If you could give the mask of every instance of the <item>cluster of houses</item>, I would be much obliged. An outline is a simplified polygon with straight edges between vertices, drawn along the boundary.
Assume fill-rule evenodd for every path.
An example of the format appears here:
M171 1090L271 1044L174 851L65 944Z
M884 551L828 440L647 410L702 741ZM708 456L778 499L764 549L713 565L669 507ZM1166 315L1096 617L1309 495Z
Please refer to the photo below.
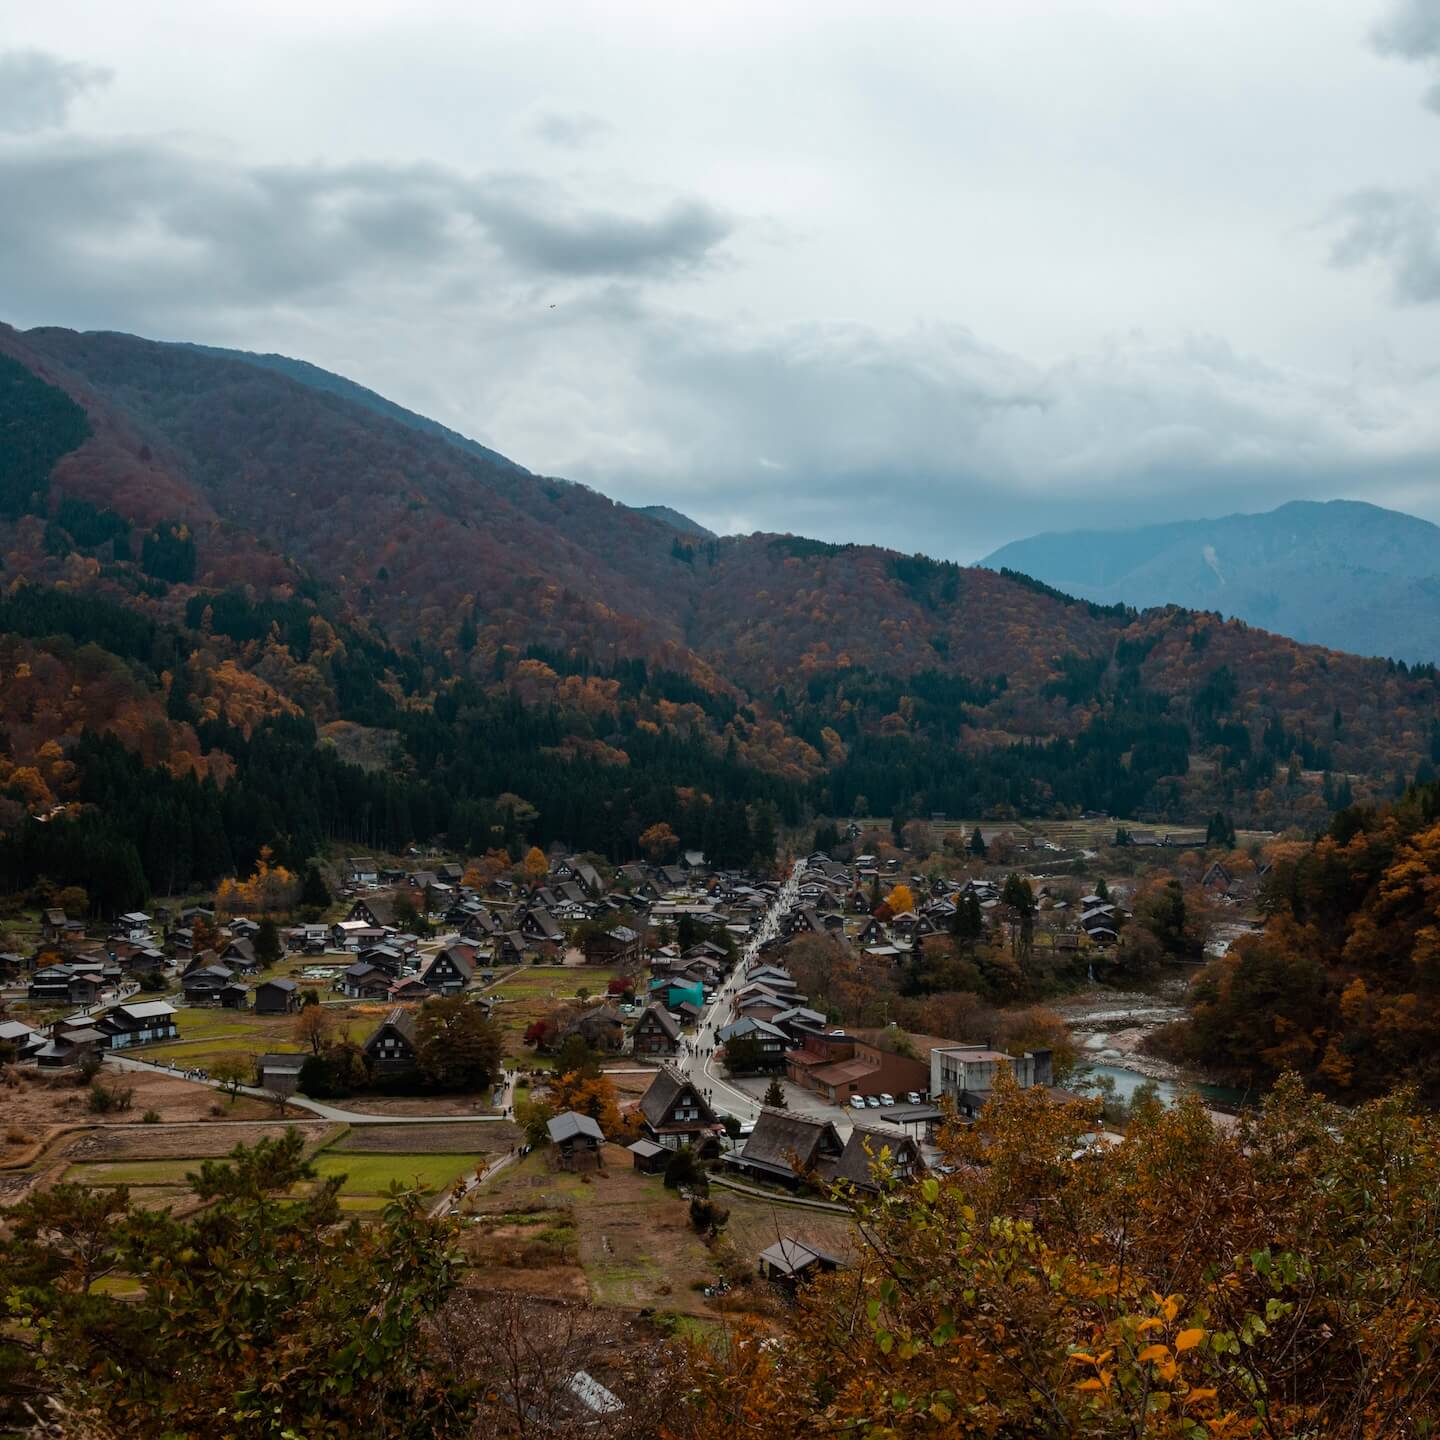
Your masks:
M41 1068L74 1067L103 1052L178 1039L175 1008L164 1000L137 1000L111 1006L98 1014L75 1014L56 1021L44 1030L35 1029L18 1020L0 1020L0 1041L13 1045L17 1059L34 1061Z
M947 879L905 874L898 858L882 862L867 854L845 864L817 851L806 859L799 889L799 904L784 921L785 936L814 932L840 939L874 963L894 967L908 962L932 937L945 937L953 930L960 906L978 910L983 928L1006 940L1021 918L1004 903L1000 884L988 878L970 878L959 884ZM1037 912L1030 922L1038 944L1065 952L1108 947L1117 943L1122 914L1114 902L1091 894L1075 902L1043 886L1037 898ZM890 914L876 914L875 894L891 893L902 882L913 897L913 908Z

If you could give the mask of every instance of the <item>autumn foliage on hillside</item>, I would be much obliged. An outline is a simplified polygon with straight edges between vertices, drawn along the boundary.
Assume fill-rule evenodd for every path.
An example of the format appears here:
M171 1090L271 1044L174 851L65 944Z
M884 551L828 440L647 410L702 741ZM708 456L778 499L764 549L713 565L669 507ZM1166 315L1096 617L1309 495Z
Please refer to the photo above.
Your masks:
M441 833L477 850L561 841L630 858L651 826L669 823L680 840L748 859L741 837L814 814L1076 814L1088 809L1179 822L1223 808L1243 824L1321 826L1338 805L1391 792L1440 755L1435 674L1335 654L1203 615L1088 605L1024 578L877 550L765 535L699 541L581 486L534 476L274 371L233 359L119 335L0 329L0 409L32 439L0 511L0 635L8 685L0 685L0 753L11 772L35 770L40 745L77 746L83 731L116 737L147 765L225 789L238 775L264 794L212 855L249 869L265 843L294 869L308 857L291 847L331 840L396 847ZM4 787L4 820L96 793L95 784L39 788L28 773ZM315 729L345 744L383 785L339 767L322 785L299 765ZM137 801L193 816L228 809L186 793ZM131 800L110 766L107 801ZM278 788L278 770L297 775L304 794Z
M1396 1083L1413 1083L1431 1103L1440 1102L1440 788L1427 784L1384 808L1356 807L1341 813L1314 846L1282 846L1262 890L1268 917L1263 933L1239 940L1225 957L1212 963L1193 989L1194 1013L1169 1042L1207 1066L1263 1085L1284 1069L1296 1070L1322 1089L1344 1100L1380 1093Z
M858 1199L859 1250L849 1267L806 1283L782 1342L742 1320L722 1347L691 1346L692 1403L671 1413L668 1440L765 1440L813 1434L877 1437L1146 1437L1150 1440L1231 1440L1304 1436L1402 1440L1434 1434L1440 1415L1433 1347L1440 1305L1440 1123L1401 1094L1348 1113L1307 1096L1292 1078L1229 1135L1215 1128L1197 1101L1141 1118L1119 1146L1093 1145L1087 1106L1058 1106L1042 1092L1003 1086L972 1130L950 1130L943 1146L954 1173L889 1184L875 1200ZM885 1148L877 1140L875 1160L887 1174Z

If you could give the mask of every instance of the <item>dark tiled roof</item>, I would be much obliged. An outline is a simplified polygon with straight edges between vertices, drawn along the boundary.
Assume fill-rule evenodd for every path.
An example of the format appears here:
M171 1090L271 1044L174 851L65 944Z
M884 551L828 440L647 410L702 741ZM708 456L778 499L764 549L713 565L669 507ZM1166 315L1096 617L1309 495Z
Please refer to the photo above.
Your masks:
M657 1003L650 1003L642 1014L637 1025L649 1018L654 1020L660 1027L666 1036L673 1041L678 1041L680 1037L680 1030L674 1019L665 1007Z
M748 1137L741 1153L742 1160L780 1168L790 1173L816 1168L822 1160L839 1158L844 1148L832 1123L765 1107L761 1112L752 1134Z

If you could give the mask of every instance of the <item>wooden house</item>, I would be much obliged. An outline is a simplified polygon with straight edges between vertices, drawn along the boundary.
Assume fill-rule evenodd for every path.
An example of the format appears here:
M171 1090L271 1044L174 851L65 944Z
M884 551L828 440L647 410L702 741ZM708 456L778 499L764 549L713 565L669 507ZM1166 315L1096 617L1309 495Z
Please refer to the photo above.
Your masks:
M844 1262L838 1257L810 1243L786 1236L780 1239L759 1254L758 1267L761 1276L792 1292L803 1281L821 1273L832 1272L842 1267Z
M597 1122L589 1116L567 1110L549 1120L547 1126L549 1138L554 1149L555 1161L559 1168L572 1171L593 1170L603 1165L604 1136Z
M402 1075L414 1070L418 1062L415 1013L396 1006L366 1040L363 1049L377 1075Z
M665 1007L655 1002L646 1007L636 1024L633 1033L633 1053L638 1057L671 1057L677 1054L681 1047L681 1033L677 1023Z
M666 1066L656 1075L639 1103L645 1138L672 1151L688 1145L699 1150L709 1148L723 1132L723 1126L709 1104L690 1081Z
M292 978L269 979L255 988L254 1007L256 1013L271 1015L293 1013L299 1009L303 998L299 986Z

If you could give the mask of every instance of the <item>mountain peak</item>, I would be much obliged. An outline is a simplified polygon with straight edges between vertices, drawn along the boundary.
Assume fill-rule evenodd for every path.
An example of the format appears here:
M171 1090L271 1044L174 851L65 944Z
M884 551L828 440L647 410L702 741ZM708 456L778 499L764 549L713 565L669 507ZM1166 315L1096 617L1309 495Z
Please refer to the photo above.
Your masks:
M1167 604L1214 610L1301 640L1361 653L1424 662L1438 658L1440 647L1440 528L1426 520L1355 499L1301 500L1290 501L1270 511L1126 528L1046 533L1003 546L980 563L989 567L1019 570L1067 592L1102 603L1122 602L1143 608Z

